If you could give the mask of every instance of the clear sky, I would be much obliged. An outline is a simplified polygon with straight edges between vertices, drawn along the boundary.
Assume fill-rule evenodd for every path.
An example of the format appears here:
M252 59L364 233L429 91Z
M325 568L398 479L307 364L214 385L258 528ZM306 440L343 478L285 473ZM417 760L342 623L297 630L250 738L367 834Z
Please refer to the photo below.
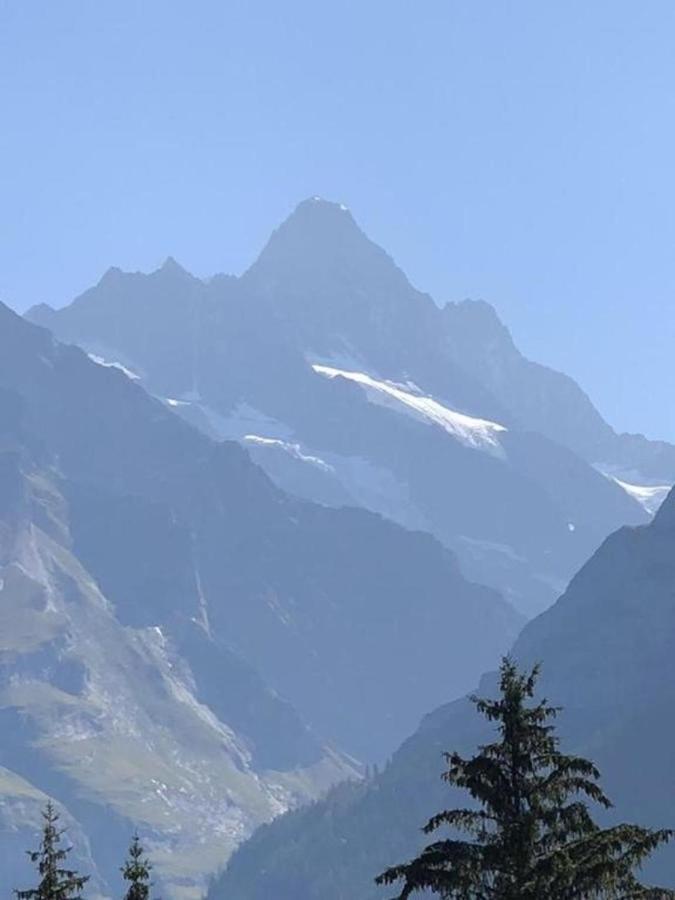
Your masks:
M393 254L415 283L441 301L474 296L493 302L527 354L576 376L614 425L675 440L675 2L661 0L265 0L0 0L0 297L20 309L42 300L61 305L99 278L109 265L148 271L170 253L194 273L239 272L251 262L271 229L304 197L316 194L347 203L367 232Z

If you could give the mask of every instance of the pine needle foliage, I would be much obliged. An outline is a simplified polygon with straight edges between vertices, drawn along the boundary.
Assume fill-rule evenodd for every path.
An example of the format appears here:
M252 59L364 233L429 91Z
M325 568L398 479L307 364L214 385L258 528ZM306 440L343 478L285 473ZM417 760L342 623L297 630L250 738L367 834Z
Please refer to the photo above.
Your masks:
M80 876L75 870L66 867L65 862L72 848L64 848L60 845L64 830L58 827L59 816L50 800L42 813L43 822L41 842L37 850L28 852L31 862L36 865L40 876L40 882L36 888L14 891L18 900L82 900L81 893L90 876Z
M128 856L121 870L124 880L130 883L125 894L125 900L149 900L151 883L150 876L152 865L144 855L145 852L137 833L132 839L128 852Z
M510 657L503 659L500 672L500 697L496 700L472 698L479 713L497 726L497 741L480 747L478 754L468 760L455 753L446 754L447 769L442 778L449 784L467 791L473 799L473 807L443 811L429 821L423 831L429 835L444 825L450 828L451 837L433 842L413 861L388 869L376 879L378 884L404 883L398 900L405 900L417 891L430 891L447 900L602 900L675 899L675 891L643 886L634 874L657 847L672 838L671 830L653 830L626 823L603 829L593 821L587 801L608 809L612 804L598 784L599 772L593 763L584 758L561 753L553 722L560 710L544 701L533 702L540 667L521 674Z

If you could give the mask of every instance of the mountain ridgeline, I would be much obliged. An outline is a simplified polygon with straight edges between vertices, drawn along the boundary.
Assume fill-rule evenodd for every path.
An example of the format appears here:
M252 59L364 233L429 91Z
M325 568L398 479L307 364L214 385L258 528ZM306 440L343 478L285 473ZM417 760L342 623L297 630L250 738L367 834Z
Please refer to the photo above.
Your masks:
M523 358L491 307L481 302L448 303L442 308L412 286L390 257L362 233L347 208L315 198L306 201L276 230L254 264L242 277L220 276L204 281L194 278L171 259L150 275L109 270L100 282L64 308L36 307L26 315L65 341L80 344L100 362L120 365L175 411L213 437L238 439L278 486L298 496L332 506L362 506L412 529L426 530L457 554L466 576L501 590L527 616L546 608L607 534L624 524L644 524L675 479L675 447L614 433L573 380Z
M639 821L655 828L672 828L675 822L671 789L675 776L673 712L675 708L675 494L671 494L650 526L621 529L606 540L554 606L527 625L515 645L512 655L524 668L542 660L541 694L564 707L557 721L567 749L593 757L615 808L600 813L599 822ZM372 881L377 872L416 854L427 841L419 827L449 801L466 805L461 793L452 794L439 778L444 750L472 753L477 745L492 740L490 727L476 717L469 700L459 700L436 709L398 750L385 770L366 784L338 786L327 799L262 827L234 856L227 871L209 892L210 900L261 900L272 896L279 900L379 900L387 894ZM672 845L658 853L645 870L646 879L675 889L675 849ZM484 676L478 693L493 697L498 687L495 675Z
M151 275L113 270L63 310L40 305L21 318L0 303L0 844L2 891L25 882L24 848L49 797L57 803L75 845L73 856L93 893L109 894L130 833L142 835L161 895L188 900L204 895L210 875L253 833L211 892L212 899L375 900L374 874L419 850L418 825L437 807L440 752L451 746L469 750L482 736L461 698L513 643L526 618L539 613L515 643L518 660L545 659L544 687L567 705L564 729L573 744L599 757L612 796L652 826L668 825L660 785L669 774L668 730L655 704L671 705L674 499L661 503L675 477L675 446L614 433L574 381L522 357L492 308L481 302L439 305L413 287L387 254L365 236L345 207L314 198L299 204L244 275L197 279L171 259ZM649 766L627 768L644 727L657 736ZM435 707L380 775L363 777L364 763L383 762ZM597 551L557 604L571 577Z
M260 823L319 794L335 782L360 775L353 757L379 759L416 724L434 684L436 701L460 693L501 653L518 630L519 616L494 590L466 582L451 552L427 534L410 532L365 510L327 508L285 495L235 442L215 442L178 417L116 367L103 366L0 305L0 715L3 737L0 747L3 889L25 880L20 851L48 796L56 800L77 846L79 863L105 893L129 834L138 828L150 845L160 889L171 896L195 896L236 845Z

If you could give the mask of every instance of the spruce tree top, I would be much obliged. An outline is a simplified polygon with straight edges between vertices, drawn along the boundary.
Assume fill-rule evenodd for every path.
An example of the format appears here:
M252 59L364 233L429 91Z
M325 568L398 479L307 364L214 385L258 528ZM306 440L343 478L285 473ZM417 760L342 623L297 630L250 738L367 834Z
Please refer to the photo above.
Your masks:
M130 883L125 895L125 900L148 900L151 884L150 879L151 865L149 861L144 855L144 849L141 844L139 837L136 833L133 837L128 853L128 857L121 871L124 879Z
M448 783L469 792L474 802L470 808L447 810L433 817L424 828L425 833L435 832L440 826L450 826L452 837L432 843L412 862L390 868L376 879L380 885L403 881L401 900L420 890L430 890L449 900L575 900L647 898L675 898L675 891L642 886L634 873L654 849L671 838L670 830L652 830L624 823L604 830L595 824L588 807L588 800L606 808L612 805L598 784L599 773L593 763L581 757L561 754L553 723L560 710L544 701L532 703L540 668L521 674L511 659L505 658L500 669L500 696L496 701L472 697L478 711L497 726L497 740L479 748L479 753L468 760L453 752L445 755L448 767L442 778ZM462 832L470 839L459 839Z
M41 843L36 851L27 851L31 861L36 864L40 875L40 882L36 888L15 891L18 900L82 900L81 893L90 876L81 876L74 870L65 867L65 861L72 848L63 849L60 845L64 830L58 828L59 816L50 800L42 813L43 822Z

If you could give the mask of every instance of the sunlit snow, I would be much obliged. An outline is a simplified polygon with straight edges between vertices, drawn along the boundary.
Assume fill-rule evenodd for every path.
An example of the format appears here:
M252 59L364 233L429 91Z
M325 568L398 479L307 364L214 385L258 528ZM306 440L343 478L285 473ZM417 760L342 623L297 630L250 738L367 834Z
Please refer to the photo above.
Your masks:
M658 510L671 489L671 485L643 485L633 484L612 476L613 480L634 499L639 503L651 514L655 514Z
M395 382L378 380L365 373L341 369L314 363L311 367L319 374L329 378L343 377L360 385L366 392L368 399L373 402L391 407L421 420L428 424L437 425L465 445L477 449L485 450L498 455L503 455L503 450L499 441L499 435L506 431L505 427L495 422L470 416L450 409L431 397L422 394L416 386L409 382L404 385Z
M118 361L109 361L98 355L93 353L88 353L89 358L94 362L104 367L118 369L130 379L133 380L139 380L141 376Z
M252 434L246 434L243 441L261 446L273 447L281 449L294 458L302 462L308 463L327 472L334 473L334 468L319 457L302 453L299 443L292 443L278 439Z

